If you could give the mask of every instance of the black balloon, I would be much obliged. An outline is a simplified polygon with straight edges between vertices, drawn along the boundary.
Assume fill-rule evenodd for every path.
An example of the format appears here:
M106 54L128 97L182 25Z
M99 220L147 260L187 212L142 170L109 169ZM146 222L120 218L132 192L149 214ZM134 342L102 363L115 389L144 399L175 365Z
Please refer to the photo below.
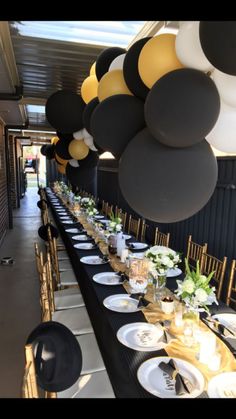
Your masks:
M42 240L43 239L44 241L48 241L48 227L49 227L51 232L52 238L58 238L59 234L57 228L52 225L53 224L47 223L46 225L42 225L38 230L38 234Z
M126 50L122 48L118 47L112 47L104 50L100 53L96 61L96 66L95 68L97 80L100 81L100 80L107 71L108 73L109 67L110 65L115 58L120 55L126 53Z
M201 71L194 69L179 69L168 73L158 80L151 89L147 97L145 104L145 118L148 128L157 140L166 145L173 147L186 147L191 146L201 141L211 130L214 126L218 118L220 110L220 99L218 91L214 83L211 78Z
M82 188L94 181L94 180L96 173L96 168L79 168L81 167L76 168L71 166L72 165L67 164L66 169L66 175L70 183L75 186L80 186L78 187Z
M43 145L40 149L41 154L45 156L46 156L46 150L47 144Z
M48 207L48 203L47 200L43 199L42 199L38 201L37 204L38 208L43 209L47 208Z
M116 95L108 97L99 104L94 111L91 118L91 126L92 134L97 144L105 151L109 151L119 158L128 143L134 136L139 131L145 126L144 115L144 106L143 101L136 97L129 95L125 95Z
M231 75L236 75L236 62L235 58L236 54L236 21L201 21L199 27L199 34L201 46L205 55L212 65L219 70L224 73Z
M60 158L68 160L73 158L71 156L69 153L68 148L70 143L70 139L69 141L67 140L61 139L56 143L55 150L56 153Z
M89 151L88 156L86 158L79 160L79 167L80 169L85 168L92 168L97 166L98 164L99 156L98 158L98 153L94 151L90 150Z
M68 141L72 140L74 138L73 133L66 133L58 132L57 130L57 136L58 138L63 140Z
M155 139L146 128L137 134L129 143L120 160L119 169L119 182L122 193L127 202L134 210L145 218L162 223L170 223L183 220L191 216L197 212L207 203L215 189L217 178L217 162L210 146L205 140L191 147L183 148L172 148L164 146Z
M84 126L91 136L91 127L90 129L91 116L96 107L99 103L99 101L97 97L93 99L86 105L86 106L83 113L83 122Z
M55 156L55 145L51 144L47 145L46 144L45 150L45 154L47 159L50 160L54 158Z
M140 53L143 47L146 43L152 37L146 37L139 40L132 45L127 52L124 60L123 69L123 73L125 81L130 91L136 96L140 97L141 99L145 99L149 91L148 87L144 84L139 74L138 69L138 61Z
M83 111L85 107L85 103L81 97L75 93L67 90L60 90L49 97L46 103L46 116L49 123L57 130L64 133L69 133L74 132L80 130L83 126L82 117Z

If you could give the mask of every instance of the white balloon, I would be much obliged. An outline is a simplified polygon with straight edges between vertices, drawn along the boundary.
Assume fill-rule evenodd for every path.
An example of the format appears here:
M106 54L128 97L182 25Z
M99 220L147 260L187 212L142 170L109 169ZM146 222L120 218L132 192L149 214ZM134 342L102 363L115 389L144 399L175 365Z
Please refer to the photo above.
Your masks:
M206 136L206 140L214 147L218 150L225 152L232 153L236 153L236 109L227 105L221 101L221 107L219 116L217 121L210 133Z
M79 167L79 164L77 160L75 159L70 159L69 162L70 165L74 167Z
M79 140L83 140L83 129L82 129L78 131L74 133L73 132L74 139Z
M213 78L219 92L221 98L227 105L231 106L236 107L236 76L229 75L222 72L216 69L215 69L212 74Z
M126 54L124 54L126 53L122 54L116 57L112 62L109 67L109 70L108 71L116 70L120 69L118 70L123 70L123 65Z
M210 62L209 62L204 53L201 46L199 36L199 21L186 21L181 23L179 30L176 37L175 47L177 56L181 63L185 66L191 68L197 69L203 71L209 71L214 68Z
M83 128L83 132L84 140L85 144L93 151L98 151L94 144L93 139L93 138L85 128Z

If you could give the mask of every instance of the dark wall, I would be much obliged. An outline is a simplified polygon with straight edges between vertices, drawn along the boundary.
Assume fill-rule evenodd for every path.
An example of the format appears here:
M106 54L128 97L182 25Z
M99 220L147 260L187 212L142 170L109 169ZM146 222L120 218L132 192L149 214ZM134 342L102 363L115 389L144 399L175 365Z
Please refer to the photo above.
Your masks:
M8 202L7 189L8 185L7 184L6 169L5 146L4 131L4 127L0 120L0 245L2 240L8 227L9 227L8 222L9 224L8 211Z
M165 224L155 223L146 219L148 225L146 241L153 242L154 229L157 225L162 232L170 232L170 247L186 254L187 243L188 235L191 234L194 241L200 244L208 243L208 252L218 258L228 257L227 274L230 266L231 260L236 257L236 157L218 157L218 180L216 188L211 198L204 208L193 216L181 222ZM107 161L102 159L99 164L98 177L98 197L127 210L128 213L136 214L129 206L122 195L118 183L118 162L114 160Z

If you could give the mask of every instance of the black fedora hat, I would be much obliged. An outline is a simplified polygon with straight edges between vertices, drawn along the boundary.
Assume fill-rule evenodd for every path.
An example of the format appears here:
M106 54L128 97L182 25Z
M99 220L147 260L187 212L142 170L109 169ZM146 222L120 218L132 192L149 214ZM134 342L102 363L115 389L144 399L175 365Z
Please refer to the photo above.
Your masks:
M43 199L42 199L38 201L37 204L38 208L42 209L46 209L44 208L48 207L48 203L47 200Z
M48 223L45 225L40 226L38 230L38 234L42 240L43 239L44 241L48 241L48 227L50 227L50 231L51 231L52 238L58 238L59 234L57 228L52 225L51 223Z
M35 367L38 385L46 391L53 392L60 392L72 386L78 379L80 375L82 367L82 354L80 346L75 336L67 327L60 323L52 321L48 321L40 324L31 332L27 340L26 344L32 344L33 348L35 363Z

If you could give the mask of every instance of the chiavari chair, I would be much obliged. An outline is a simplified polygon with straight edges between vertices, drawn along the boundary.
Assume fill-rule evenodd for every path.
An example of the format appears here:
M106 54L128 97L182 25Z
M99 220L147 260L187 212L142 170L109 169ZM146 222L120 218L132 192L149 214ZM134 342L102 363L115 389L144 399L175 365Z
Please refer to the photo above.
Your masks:
M216 295L217 299L220 299L224 280L227 261L227 257L224 257L223 260L220 260L215 257L210 255L210 254L203 252L202 257L202 259L200 265L200 269L202 274L207 276L212 272L214 271L214 274L211 283L215 286L216 290Z
M59 288L63 287L74 286L78 287L78 282L75 275L73 270L69 267L72 265L66 265L66 270L61 270L60 267L60 263L67 262L69 261L63 261L59 262L58 257L58 255L56 243L56 239L52 237L51 233L50 228L48 228L49 248L51 259L53 271L56 279L57 287Z
M111 217L111 216L113 213L113 205L108 206L110 205L107 203L106 210L105 209L105 214L107 217Z
M234 258L231 263L231 265L229 277L229 282L227 292L226 303L229 307L229 305L233 305L235 309L236 305L236 261Z
M190 268L194 269L195 271L197 261L199 261L200 270L201 270L202 256L203 252L206 253L207 251L207 243L203 244L205 245L200 245L192 241L192 237L193 236L189 235L188 240L187 250L187 254L186 258L189 264Z
M102 204L101 213L104 215L106 215L107 208L108 204L108 202L105 202L103 199Z
M168 233L166 234L159 231L158 227L157 226L155 230L154 245L169 247L170 233Z
M141 223L141 219L140 218L138 219L133 218L131 214L129 217L128 224L128 228L127 230L128 234L133 234L135 237L137 241L139 237Z

